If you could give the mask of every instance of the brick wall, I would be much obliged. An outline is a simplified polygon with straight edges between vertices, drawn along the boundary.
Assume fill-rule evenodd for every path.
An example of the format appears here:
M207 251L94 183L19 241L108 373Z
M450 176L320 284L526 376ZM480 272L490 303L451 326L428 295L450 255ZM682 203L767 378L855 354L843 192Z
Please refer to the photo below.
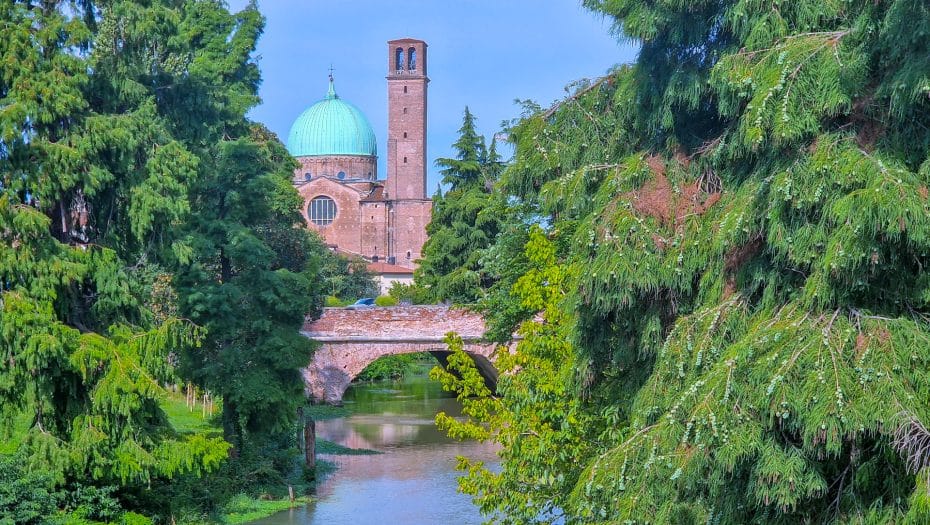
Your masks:
M323 177L337 178L338 172L344 172L347 179L360 179L377 180L377 157L373 156L332 155L334 156L309 156L296 158L301 165L294 172L294 182L299 184L306 181L306 174L310 173L312 178Z
M377 340L381 339L419 341L430 339L441 340L448 331L455 331L465 339L477 339L483 336L485 329L484 321L480 314L462 309L443 306L397 306L395 307L378 307L353 310L342 308L325 308L320 320L307 320L302 330L307 336L319 340L357 340L362 339Z
M424 199L426 195L427 87L429 80L426 75L426 43L418 40L403 39L388 42L388 51L389 55L387 83L388 93L388 130L386 187L391 199ZM394 54L397 48L402 48L406 54L410 48L416 49L417 59L417 66L416 70L395 69Z
M353 253L361 253L362 247L360 224L360 206L359 201L362 194L351 187L326 178L318 178L297 187L299 193L305 202L301 212L308 227L318 232L328 244L337 245L339 249ZM307 207L311 200L318 196L325 196L333 199L336 205L336 214L332 224L319 226L310 222Z

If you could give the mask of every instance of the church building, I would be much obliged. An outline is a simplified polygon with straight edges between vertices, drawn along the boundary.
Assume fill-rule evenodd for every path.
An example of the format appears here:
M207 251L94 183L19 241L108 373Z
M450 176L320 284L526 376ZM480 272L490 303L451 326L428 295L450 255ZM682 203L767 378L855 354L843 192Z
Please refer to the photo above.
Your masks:
M385 179L379 179L377 171L378 145L369 121L357 107L339 97L331 74L326 96L305 110L291 126L286 148L300 163L292 181L304 200L303 213L309 227L317 231L331 248L344 254L359 256L370 262L369 267L380 276L383 293L392 281L410 281L426 237L426 226L431 219L432 202L426 195L427 73L426 43L413 38L388 41L387 105L388 119Z

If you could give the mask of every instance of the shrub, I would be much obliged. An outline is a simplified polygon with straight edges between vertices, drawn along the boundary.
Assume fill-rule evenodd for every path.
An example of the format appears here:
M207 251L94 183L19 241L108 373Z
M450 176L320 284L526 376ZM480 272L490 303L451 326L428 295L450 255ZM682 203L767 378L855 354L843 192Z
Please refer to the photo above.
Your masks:
M328 296L325 298L324 305L327 307L341 307L346 306L347 303L334 296Z
M414 305L425 304L434 304L429 295L428 290L416 284L406 284L399 282L393 282L389 290L388 294L402 304L410 304Z
M375 304L380 307L386 307L395 306L398 304L398 300L391 296L387 295L383 295L376 298L375 300Z

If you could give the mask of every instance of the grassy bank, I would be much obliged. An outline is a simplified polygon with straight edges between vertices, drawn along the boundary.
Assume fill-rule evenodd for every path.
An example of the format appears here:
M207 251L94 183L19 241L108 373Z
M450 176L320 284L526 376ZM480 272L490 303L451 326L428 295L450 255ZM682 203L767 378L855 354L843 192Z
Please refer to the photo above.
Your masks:
M270 516L278 512L304 505L313 499L306 495L311 485L304 477L295 457L295 470L277 490L269 491L267 487L257 487L230 498L212 515L182 516L178 522L193 525L220 524L226 525L241 524ZM220 417L222 405L220 400L216 400L213 407L212 414L199 403L192 407L188 407L184 393L170 393L159 402L174 429L181 434L196 433L205 433L209 435L222 435ZM206 478L201 481L205 484L222 484L221 474L214 474L212 479ZM292 503L287 494L286 485L293 486L296 497Z
M315 482L306 480L302 471L302 457L295 456L294 470L285 483L292 486L297 497L293 503L288 499L285 484L273 491L266 487L256 487L253 493L239 494L228 500L216 514L210 516L190 517L182 521L192 525L221 524L228 525L246 523L273 515L279 512L304 505L312 501L311 497L305 495ZM192 411L186 404L185 396L181 393L167 395L160 403L176 431L183 433L204 432L210 434L218 434L222 432L219 419L221 404L217 399L214 409L214 414L205 413L199 404ZM363 455L380 453L374 450L349 448L323 439L317 439L317 454L346 455ZM345 417L351 413L347 408L324 405L305 406L305 413L317 421ZM335 470L335 464L323 460L318 460L315 474L317 481Z
M240 473L229 473L230 464L200 478L192 475L182 475L168 483L162 483L150 489L149 508L173 508L174 516L160 516L180 525L233 524L247 523L292 508L304 505L313 500L307 495L315 482L305 471L302 456L295 450L281 450L282 458L293 458L293 469L282 478L262 483L256 477L250 485L232 481L241 478ZM219 437L222 433L220 420L221 402L216 400L212 414L199 403L193 407L188 407L183 393L167 392L159 402L174 430L181 434L201 433ZM15 453L31 421L27 415L20 415L0 437L0 456L7 457ZM320 438L317 442L317 454L338 455L362 455L379 453L373 450L348 448ZM346 407L319 406L306 407L307 413L317 421L349 416L350 412ZM318 459L315 474L317 481L335 470L335 464ZM296 497L294 502L289 499L288 486L292 487ZM82 523L93 523L87 519Z
M306 496L298 497L293 503L288 500L266 500L258 499L244 495L239 495L225 505L221 518L223 524L232 525L246 523L267 517L279 512L311 502L312 498Z

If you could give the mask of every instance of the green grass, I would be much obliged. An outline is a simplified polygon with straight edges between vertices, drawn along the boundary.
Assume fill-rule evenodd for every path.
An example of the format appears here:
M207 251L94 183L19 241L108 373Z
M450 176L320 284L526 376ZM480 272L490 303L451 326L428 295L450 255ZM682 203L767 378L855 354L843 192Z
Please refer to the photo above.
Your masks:
M348 455L374 455L383 453L376 450L362 448L358 449L346 447L330 441L318 439L316 443L316 450L317 454Z
M202 405L198 404L193 410L189 409L186 404L186 399L183 393L170 393L160 400L160 405L165 412L171 424L176 431L183 434L204 432L211 435L222 432L215 419L221 413L221 403L218 399L214 405L214 415L203 415Z
M221 518L223 523L229 525L240 524L270 516L278 512L303 505L312 501L308 496L297 497L294 503L287 500L267 500L257 499L244 495L238 495L230 500L224 507Z

